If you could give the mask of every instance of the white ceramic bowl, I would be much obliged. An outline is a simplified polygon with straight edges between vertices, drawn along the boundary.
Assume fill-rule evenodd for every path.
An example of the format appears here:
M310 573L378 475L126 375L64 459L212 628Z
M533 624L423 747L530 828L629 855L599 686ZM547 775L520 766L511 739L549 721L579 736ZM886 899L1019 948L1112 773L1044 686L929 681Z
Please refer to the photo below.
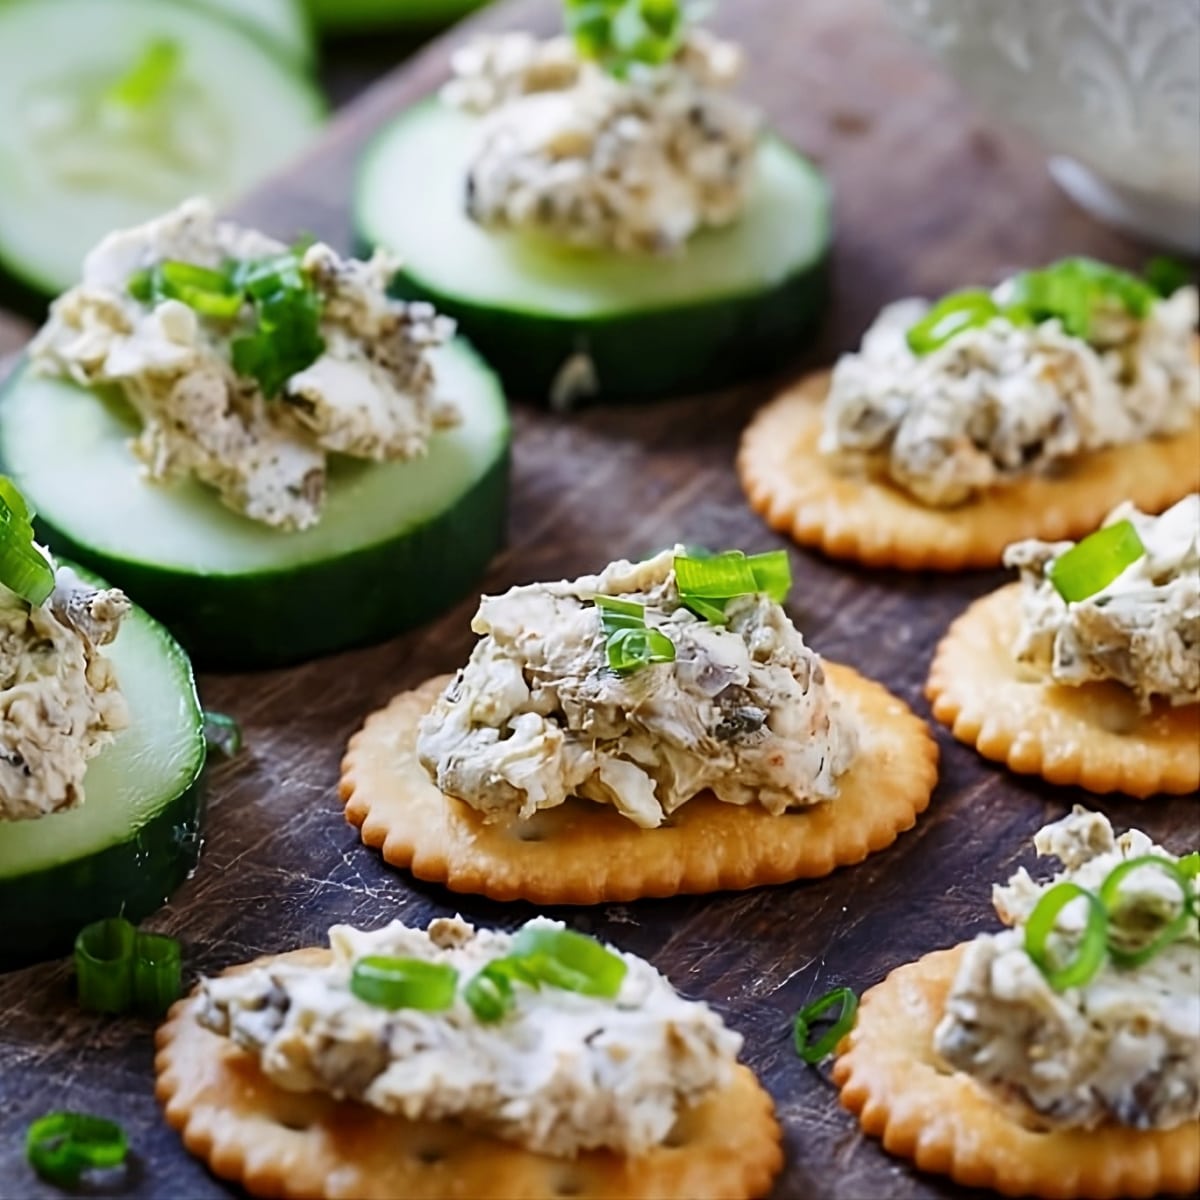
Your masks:
M1061 186L1081 205L1103 220L1175 249L1200 255L1200 0L886 0L905 31L936 56L969 94L994 116L1014 123L1035 136L1050 154L1049 168Z

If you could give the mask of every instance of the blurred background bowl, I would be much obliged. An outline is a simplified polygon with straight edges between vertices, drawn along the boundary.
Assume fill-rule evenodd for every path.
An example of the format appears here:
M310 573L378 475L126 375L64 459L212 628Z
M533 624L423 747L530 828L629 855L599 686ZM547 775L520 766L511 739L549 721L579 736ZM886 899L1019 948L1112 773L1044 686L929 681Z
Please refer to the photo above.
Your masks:
M905 32L932 53L988 114L1017 125L1036 138L1049 153L1049 169L1062 188L1093 215L1146 239L1200 256L1200 0L886 0Z

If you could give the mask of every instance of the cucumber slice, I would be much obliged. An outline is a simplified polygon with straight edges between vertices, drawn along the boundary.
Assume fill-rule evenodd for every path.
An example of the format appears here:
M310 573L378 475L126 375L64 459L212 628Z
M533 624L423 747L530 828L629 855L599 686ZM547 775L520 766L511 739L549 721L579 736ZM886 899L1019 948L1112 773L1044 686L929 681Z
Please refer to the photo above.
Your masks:
M166 630L135 606L106 654L113 663L130 711L131 724L90 763L85 780L85 803L75 810L20 822L0 821L0 960L46 957L66 949L80 928L92 920L121 913L137 921L159 907L195 866L199 853L205 747L202 716L187 656Z
M483 5L487 0L305 0L313 20L322 30L340 33L360 32L371 29L447 26Z
M0 263L32 290L50 296L76 282L84 254L110 230L137 226L194 194L206 194L218 202L231 198L288 160L307 142L321 121L324 105L313 85L289 61L241 25L181 0L12 0L0 6L0 190ZM162 99L131 115L101 102L108 88L131 69L156 38L174 42L183 52L177 76Z
M808 161L775 137L763 142L758 180L744 218L728 229L700 234L679 257L657 260L561 247L527 235L484 230L466 216L461 195L478 119L430 100L397 118L366 151L356 190L356 226L360 240L395 251L404 261L395 289L402 295L425 298L454 318L514 392L544 399L567 359L580 351L592 358L603 399L637 399L715 387L774 368L797 352L824 304L830 231L830 195L824 178Z
M427 457L407 463L375 464L332 458L326 509L318 525L302 532L281 532L248 520L224 507L211 490L190 481L166 487L147 482L126 443L136 426L117 403L104 403L90 392L20 367L0 394L0 458L38 514L37 529L58 554L84 563L132 595L171 629L197 660L234 669L292 662L389 637L438 615L473 589L504 537L510 420L497 379L461 341L435 352L441 392L463 411L462 424L434 435Z
M314 57L314 47L311 24L302 0L194 0L202 5L248 26L267 39L295 62L305 65L311 64Z

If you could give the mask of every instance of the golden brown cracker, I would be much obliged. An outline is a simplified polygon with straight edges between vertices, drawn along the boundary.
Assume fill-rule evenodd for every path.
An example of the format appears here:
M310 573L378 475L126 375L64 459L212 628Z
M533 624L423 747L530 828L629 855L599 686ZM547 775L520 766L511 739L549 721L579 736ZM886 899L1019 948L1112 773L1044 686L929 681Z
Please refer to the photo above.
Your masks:
M417 725L449 681L445 676L399 696L370 718L349 744L340 787L348 820L360 827L365 844L381 849L384 859L424 880L503 901L522 899L539 904L587 904L741 889L825 875L889 845L926 809L936 779L937 747L925 723L882 687L841 665L824 664L834 693L860 717L863 747L849 771L840 778L838 800L776 816L757 806L736 807L705 794L687 802L656 830L642 829L609 806L575 799L511 826L485 823L472 807L437 790L416 757Z
M948 571L999 566L1006 545L1025 538L1074 539L1093 531L1117 504L1130 499L1145 512L1158 513L1200 487L1200 415L1180 434L1087 453L1047 475L1032 474L987 492L967 503L947 510L926 506L891 483L882 473L845 465L817 450L831 373L824 371L808 376L763 408L744 433L737 461L742 484L754 508L776 529L803 545L816 547L832 557L853 559L870 566Z
M412 1121L318 1093L294 1093L278 1088L261 1073L256 1057L196 1023L197 994L175 1004L157 1035L156 1094L170 1125L181 1133L187 1149L205 1161L214 1173L257 1196L341 1200L542 1200L576 1197L586 1200L704 1199L744 1200L765 1195L782 1166L781 1135L771 1099L748 1068L739 1065L732 1085L681 1115L667 1143L636 1160L597 1150L569 1160L540 1155L449 1121ZM313 948L233 968L236 972L277 961L322 962L329 952Z
M925 955L917 962L900 967L863 996L855 1028L842 1043L832 1076L845 1107L857 1114L866 1133L881 1140L887 1152L912 1159L921 1170L948 1175L962 1185L991 1189L1006 1195L1029 1195L1055 1200L1086 1200L1192 1193L1200 1186L1200 1122L1193 1121L1174 1129L1140 1131L1110 1124L1095 1130L1040 1131L1027 1126L965 1074L948 1067L933 1050L933 1037L961 958L962 946Z
M975 746L984 756L1023 774L1037 774L1054 784L1079 786L1096 793L1120 792L1139 798L1165 793L1188 793L1200 788L1200 704L1173 707L1157 697L1149 714L1141 712L1131 692L1115 683L1097 683L1074 687L1058 685L1017 662L1011 650L1020 626L1020 583L1013 583L974 602L952 625L936 651L926 687L935 718L949 726L957 739Z

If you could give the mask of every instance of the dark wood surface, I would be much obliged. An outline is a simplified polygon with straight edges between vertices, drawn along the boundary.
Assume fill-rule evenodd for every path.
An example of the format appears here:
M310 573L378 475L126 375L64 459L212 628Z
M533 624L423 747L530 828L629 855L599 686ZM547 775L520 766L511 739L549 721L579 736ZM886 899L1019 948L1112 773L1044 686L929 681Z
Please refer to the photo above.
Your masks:
M786 1134L787 1164L777 1197L928 1197L957 1195L955 1188L887 1157L840 1107L824 1076L799 1064L790 1047L789 1018L803 1003L840 983L862 990L901 962L996 926L988 903L990 884L1030 858L1027 838L1039 825L1085 799L1124 826L1136 823L1177 851L1196 842L1196 798L1147 802L1095 798L1009 776L939 731L943 773L930 811L893 848L825 880L752 892L558 912L577 927L652 959L686 993L711 1001L746 1038L745 1056L774 1096ZM756 63L747 87L784 133L827 167L838 191L836 294L822 338L800 366L821 364L854 343L881 303L900 295L945 289L1069 251L1138 263L1145 251L1092 223L1055 190L1036 150L984 124L961 94L893 31L871 0L726 0L717 22L744 39ZM206 847L197 874L150 924L183 939L191 972L211 972L259 954L320 942L333 921L375 925L397 916L417 925L455 910L480 923L514 926L532 910L449 895L385 867L345 822L334 792L342 748L365 714L398 690L459 665L471 647L467 602L434 625L384 646L277 673L200 680L205 704L239 716L249 748L241 759L213 770ZM567 420L518 406L510 548L494 563L485 588L572 575L679 540L759 550L779 544L745 505L731 467L738 433L770 388L761 384L719 396L670 402L644 411L592 412ZM0 1196L48 1195L24 1165L23 1138L28 1121L52 1108L73 1107L112 1115L124 1122L138 1155L129 1195L213 1198L228 1194L163 1125L153 1098L151 1029L142 1023L82 1016L73 1005L69 964L61 961L0 976ZM928 716L921 689L935 640L965 603L1000 583L999 573L948 578L862 572L793 550L793 616L817 650L879 678ZM447 46L441 42L344 112L317 150L243 207L243 212L280 236L306 229L348 246L348 203L355 157L373 128L444 78ZM503 5L482 23L550 27L550 0Z

